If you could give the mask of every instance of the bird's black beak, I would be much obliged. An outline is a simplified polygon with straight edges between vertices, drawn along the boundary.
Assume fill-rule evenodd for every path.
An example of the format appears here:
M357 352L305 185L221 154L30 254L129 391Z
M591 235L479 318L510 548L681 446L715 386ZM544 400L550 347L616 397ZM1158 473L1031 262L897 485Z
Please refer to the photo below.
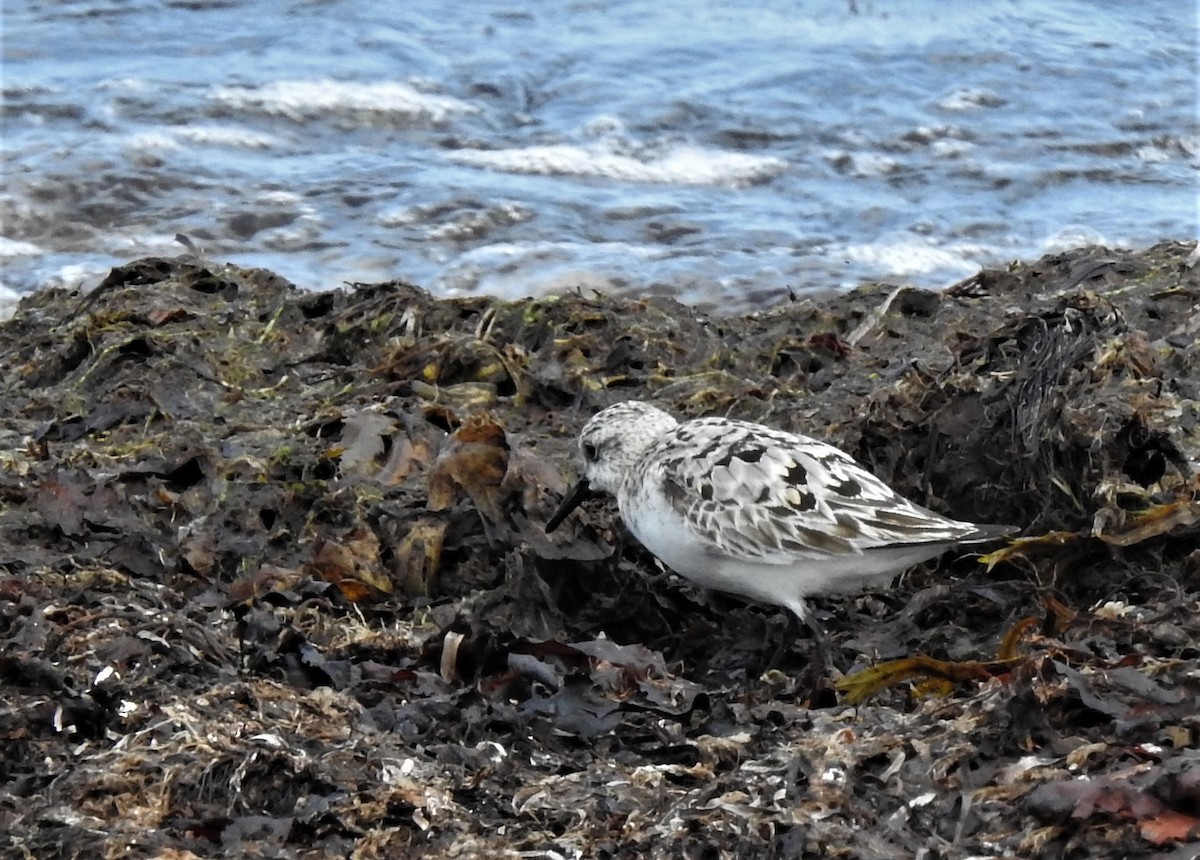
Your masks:
M590 496L595 495L591 492L587 478L582 478L564 498L559 507L547 522L545 526L545 533L552 533L566 518L571 513L585 500Z

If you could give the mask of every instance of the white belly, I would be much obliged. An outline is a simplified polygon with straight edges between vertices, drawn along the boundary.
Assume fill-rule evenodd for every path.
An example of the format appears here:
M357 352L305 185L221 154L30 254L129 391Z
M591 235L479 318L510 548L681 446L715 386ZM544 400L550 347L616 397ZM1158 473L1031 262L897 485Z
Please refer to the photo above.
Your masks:
M840 555L828 553L799 554L773 561L741 558L723 552L718 542L694 533L666 498L641 496L636 505L630 505L625 497L619 499L623 517L630 530L645 547L675 572L704 587L734 593L763 602L789 608L803 617L803 598L813 594L854 591L866 586L889 582L895 575L920 562L941 554L948 546L941 544L921 544L902 547L887 547Z

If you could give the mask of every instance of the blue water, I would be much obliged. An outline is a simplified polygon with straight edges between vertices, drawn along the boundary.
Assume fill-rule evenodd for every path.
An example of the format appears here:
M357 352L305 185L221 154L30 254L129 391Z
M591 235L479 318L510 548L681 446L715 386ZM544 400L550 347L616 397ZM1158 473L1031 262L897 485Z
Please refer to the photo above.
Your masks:
M771 303L793 291L846 286L877 279L941 287L990 265L1089 242L1132 247L1197 236L1197 24L1193 5L1175 0L1138 2L762 2L750 7L677 0L551 3L520 1L474 3L223 0L159 2L9 0L3 17L4 187L0 195L2 286L18 294L50 283L93 286L111 265L143 254L178 254L175 233L187 233L209 258L268 267L311 289L401 276L443 294L483 292L517 296L579 288L662 294L741 307Z

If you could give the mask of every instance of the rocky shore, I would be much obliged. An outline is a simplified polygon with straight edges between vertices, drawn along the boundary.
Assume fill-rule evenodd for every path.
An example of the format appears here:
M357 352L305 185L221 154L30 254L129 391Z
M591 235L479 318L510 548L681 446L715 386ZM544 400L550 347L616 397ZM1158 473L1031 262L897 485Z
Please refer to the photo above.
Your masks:
M485 857L1196 858L1200 849L1200 277L1193 243L1165 243L1140 252L1089 248L983 273L940 293L881 284L732 317L659 298L630 300L585 293L514 302L482 297L442 301L402 281L304 293L271 273L187 256L129 262L88 295L48 289L26 297L0 329L0 845L7 857ZM838 685L809 683L809 641L801 638L772 671L759 671L786 628L781 612L692 588L622 536L612 503L593 501L549 537L542 526L576 475L576 432L598 408L626 398L650 399L679 415L728 414L827 439L912 499L961 519L1021 525L1023 539L984 558L952 554L908 573L889 590L814 601L831 635Z

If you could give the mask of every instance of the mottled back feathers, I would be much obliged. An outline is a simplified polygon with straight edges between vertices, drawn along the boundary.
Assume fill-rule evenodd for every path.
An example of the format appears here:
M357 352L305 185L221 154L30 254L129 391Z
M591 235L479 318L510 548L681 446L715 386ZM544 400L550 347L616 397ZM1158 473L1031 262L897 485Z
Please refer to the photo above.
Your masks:
M666 499L695 539L705 543L715 554L776 565L826 555L845 556L898 545L951 544L987 539L1012 531L1006 527L980 526L950 519L905 499L839 449L814 439L739 420L712 417L680 422L646 402L630 401L603 410L588 423L580 436L587 474L594 488L614 493L628 521L629 508L647 504L650 493Z

